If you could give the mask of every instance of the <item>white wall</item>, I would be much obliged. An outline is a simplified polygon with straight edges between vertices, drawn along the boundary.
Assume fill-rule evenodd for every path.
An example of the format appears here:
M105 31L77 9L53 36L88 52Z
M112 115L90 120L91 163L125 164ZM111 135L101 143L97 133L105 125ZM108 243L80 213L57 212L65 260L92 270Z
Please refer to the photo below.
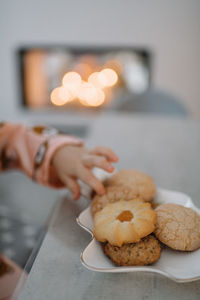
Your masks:
M44 43L54 43L94 45L123 45L146 46L154 52L154 80L155 86L170 91L180 98L194 116L200 118L200 0L194 0L123 0L45 0L35 0L31 1L25 0L0 0L0 119L15 115L17 107L16 86L13 50L21 44Z

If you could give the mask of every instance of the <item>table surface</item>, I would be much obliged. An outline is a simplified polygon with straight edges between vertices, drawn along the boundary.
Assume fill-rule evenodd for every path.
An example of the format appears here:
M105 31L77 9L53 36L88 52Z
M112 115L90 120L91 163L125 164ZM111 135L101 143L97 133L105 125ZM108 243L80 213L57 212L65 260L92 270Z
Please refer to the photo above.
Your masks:
M83 196L78 202L73 202L69 195L60 197L52 218L50 226L26 283L19 298L20 300L31 299L38 300L89 299L168 299L170 294L170 299L200 299L200 281L185 283L177 283L160 275L149 273L101 273L90 271L82 266L80 260L80 254L90 240L90 235L77 225L76 218L82 210L90 204ZM105 145L114 149L120 158L117 168L131 168L138 169L151 175L158 186L168 189L181 191L190 195L196 205L200 208L200 186L199 182L200 168L199 152L200 154L200 122L191 120L127 115L105 115L98 118L94 124L86 144L89 148L98 145Z

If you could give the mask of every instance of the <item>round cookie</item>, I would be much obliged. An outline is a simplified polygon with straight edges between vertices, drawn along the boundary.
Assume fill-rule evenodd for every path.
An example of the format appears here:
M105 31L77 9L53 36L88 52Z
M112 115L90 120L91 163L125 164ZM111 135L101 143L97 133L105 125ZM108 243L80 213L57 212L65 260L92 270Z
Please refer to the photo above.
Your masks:
M152 178L148 175L136 170L128 169L122 169L124 170L120 170L115 174L109 178L104 182L105 186L126 186L130 188L135 197L143 199L145 201L150 201L154 198L156 190L155 184Z
M101 195L95 195L91 204L92 215L101 210L106 204L116 202L122 200L128 201L137 198L143 199L145 201L150 201L154 198L156 190L155 184L151 178L147 175L138 171L132 170L120 170L120 171L108 179L104 183L106 191L104 195L100 196Z
M113 246L107 242L104 246L104 252L116 265L121 266L138 266L147 265L151 264L155 262L160 258L161 252L161 248L160 244L156 238L152 235L149 235L145 237L139 242L135 243L125 244L121 247Z
M103 209L108 203L112 203L117 202L121 200L129 201L135 198L136 198L135 193L135 191L130 188L132 187L126 186L109 186L105 188L106 191L104 195L100 196L101 195L95 195L92 201L91 206L92 214L95 215L95 213Z
M134 199L129 201L120 201L113 203L108 204L100 211L95 214L94 219L94 235L97 240L101 242L105 242L107 241L112 245L119 246L119 247L126 243L131 243L140 241L144 237L148 235L154 231L157 218L157 214L151 207L150 203L145 202L140 199Z
M192 251L200 248L200 215L196 212L190 208L185 207L181 205L173 204L167 203L169 204L163 204L157 207L155 211L157 212L157 221L156 228L154 232L157 238L163 243L172 248L176 250L187 251Z

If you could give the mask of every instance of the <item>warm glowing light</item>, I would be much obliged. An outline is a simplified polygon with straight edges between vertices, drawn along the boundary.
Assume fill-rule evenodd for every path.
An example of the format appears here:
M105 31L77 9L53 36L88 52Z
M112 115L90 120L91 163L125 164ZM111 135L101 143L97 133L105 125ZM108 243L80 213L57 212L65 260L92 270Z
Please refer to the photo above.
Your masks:
M68 74L67 72L63 78L62 82L63 86L75 96L76 96L77 91L79 88L81 84L81 76L76 72L68 72Z
M99 106L103 104L105 100L105 96L104 92L100 89L95 87L95 86L90 83L86 82L82 82L81 86L79 90L78 96L81 103L82 104L86 106L91 106L95 107Z
M52 103L57 106L61 106L73 100L73 96L72 95L66 88L62 87L57 87L59 88L55 88L51 93L51 97L50 95L51 101Z
M94 72L88 77L88 81L83 81L80 75L76 72L69 72L64 75L62 82L62 86L54 89L51 94L51 101L54 105L61 106L73 100L74 99L78 98L81 104L88 106L97 107L103 104L106 98L108 101L107 92L109 89L102 90L105 88L114 86L118 80L118 75L113 69L109 68L105 68L99 72Z
M113 86L117 83L118 79L118 77L117 73L113 70L109 68L105 68L107 69L103 69L98 75L98 79L100 83L103 87L109 87Z
M99 80L99 72L95 72L93 73L89 76L88 81L90 83L96 87L98 88L102 88L102 85L100 81Z

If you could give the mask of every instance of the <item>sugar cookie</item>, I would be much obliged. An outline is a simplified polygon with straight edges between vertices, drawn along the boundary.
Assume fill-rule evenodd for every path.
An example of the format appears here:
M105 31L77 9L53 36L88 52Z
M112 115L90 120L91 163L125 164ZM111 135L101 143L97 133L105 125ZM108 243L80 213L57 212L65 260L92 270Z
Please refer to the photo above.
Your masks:
M169 204L163 204L157 207L155 211L157 212L157 222L155 232L156 237L163 243L172 248L176 250L188 251L192 251L196 249L200 248L200 215L196 212L190 208L185 207L181 205L173 204L167 203Z

